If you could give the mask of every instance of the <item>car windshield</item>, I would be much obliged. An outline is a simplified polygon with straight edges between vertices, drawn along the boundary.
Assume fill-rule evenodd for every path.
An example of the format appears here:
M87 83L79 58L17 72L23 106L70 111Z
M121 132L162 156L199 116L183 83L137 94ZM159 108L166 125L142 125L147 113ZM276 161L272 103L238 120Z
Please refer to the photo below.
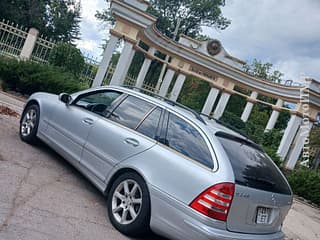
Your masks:
M256 144L248 140L238 137L222 132L218 132L216 135L220 141L231 163L235 176L235 180L237 184L271 192L286 194L290 195L291 191L285 179L281 173L277 168L270 157Z

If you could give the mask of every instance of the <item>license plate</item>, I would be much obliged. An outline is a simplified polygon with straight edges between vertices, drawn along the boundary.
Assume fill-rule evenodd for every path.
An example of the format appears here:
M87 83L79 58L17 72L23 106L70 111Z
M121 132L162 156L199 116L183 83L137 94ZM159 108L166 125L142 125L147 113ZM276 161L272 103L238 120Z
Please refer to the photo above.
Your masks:
M256 222L258 224L267 224L269 223L270 209L268 208L262 207L258 207L257 211Z

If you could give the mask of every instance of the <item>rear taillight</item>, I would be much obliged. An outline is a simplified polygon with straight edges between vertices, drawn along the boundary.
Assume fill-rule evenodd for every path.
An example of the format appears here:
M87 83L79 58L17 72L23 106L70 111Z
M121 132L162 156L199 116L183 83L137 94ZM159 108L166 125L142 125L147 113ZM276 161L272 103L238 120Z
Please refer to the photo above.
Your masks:
M231 204L234 194L235 185L232 183L221 183L211 187L199 195L190 205L194 209L203 214L211 218L218 219L216 220L226 221L227 217Z

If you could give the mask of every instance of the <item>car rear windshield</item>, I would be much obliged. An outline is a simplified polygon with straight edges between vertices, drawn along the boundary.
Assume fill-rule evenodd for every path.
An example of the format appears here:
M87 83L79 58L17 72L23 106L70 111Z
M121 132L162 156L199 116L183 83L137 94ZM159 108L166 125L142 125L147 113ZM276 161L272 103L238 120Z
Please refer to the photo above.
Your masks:
M257 145L249 141L239 137L222 132L219 132L215 134L219 139L224 149L227 154L233 168L235 176L235 180L237 184L247 186L253 188L267 191L277 193L285 194L290 195L291 191L285 179L278 169L273 163L269 156Z

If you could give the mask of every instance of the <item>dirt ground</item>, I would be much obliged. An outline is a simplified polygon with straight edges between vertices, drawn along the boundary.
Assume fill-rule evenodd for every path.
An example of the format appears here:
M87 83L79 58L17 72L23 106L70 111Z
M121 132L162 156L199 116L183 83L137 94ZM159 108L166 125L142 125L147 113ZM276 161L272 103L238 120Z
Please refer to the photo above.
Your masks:
M19 121L17 117L0 114L0 240L51 240L55 239L64 240L109 239L120 240L128 239L113 228L106 215L106 199L88 181L63 159L43 144L34 147L20 141L18 134L18 125ZM283 229L287 236L286 239L295 240L320 240L320 210L295 200L284 225ZM18 112L22 110L23 102L4 96L0 91L0 105L6 105ZM163 239L155 236L151 236L146 239Z

